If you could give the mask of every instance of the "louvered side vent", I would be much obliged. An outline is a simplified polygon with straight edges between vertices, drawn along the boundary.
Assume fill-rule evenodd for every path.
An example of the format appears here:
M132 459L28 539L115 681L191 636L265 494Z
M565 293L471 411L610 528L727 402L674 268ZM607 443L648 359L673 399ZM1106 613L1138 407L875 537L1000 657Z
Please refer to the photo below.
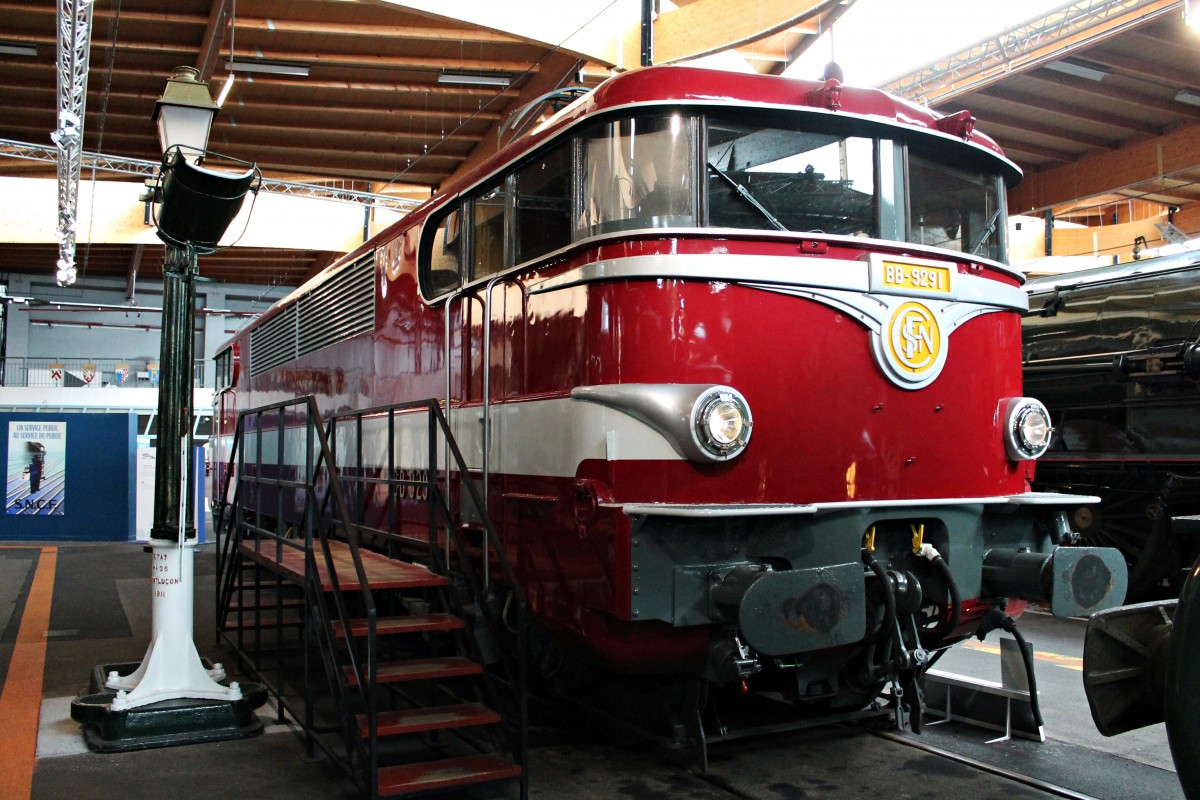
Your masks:
M254 376L299 357L373 329L375 313L374 272L374 255L368 255L337 273L316 288L300 297L288 308L251 332L250 374Z
M254 376L287 362L297 357L297 306L293 304L261 326L251 331L250 344L250 375Z
M375 320L374 257L370 255L360 260L299 299L300 315L298 355L303 355L371 330Z

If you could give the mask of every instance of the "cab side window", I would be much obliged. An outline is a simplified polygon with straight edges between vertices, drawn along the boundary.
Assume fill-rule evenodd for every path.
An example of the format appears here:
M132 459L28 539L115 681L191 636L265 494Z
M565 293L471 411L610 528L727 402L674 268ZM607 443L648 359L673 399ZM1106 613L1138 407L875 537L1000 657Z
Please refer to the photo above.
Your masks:
M426 231L420 254L420 280L423 293L429 298L437 297L454 290L460 285L460 270L463 240L462 231L462 216L458 205L454 204L440 212L426 224Z
M473 197L471 202L472 214L472 243L473 257L471 275L472 280L487 277L502 270L508 263L506 258L505 215L508 194L506 181L501 181Z

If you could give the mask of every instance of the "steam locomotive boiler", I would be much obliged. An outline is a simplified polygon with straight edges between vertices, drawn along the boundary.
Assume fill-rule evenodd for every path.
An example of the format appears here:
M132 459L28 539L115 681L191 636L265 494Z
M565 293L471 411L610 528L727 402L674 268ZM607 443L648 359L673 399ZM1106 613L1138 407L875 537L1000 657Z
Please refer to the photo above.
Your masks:
M1021 174L967 112L944 116L874 90L667 65L623 73L567 106L386 231L313 278L240 333L217 358L227 381L217 397L217 462L239 411L311 393L327 414L437 397L471 473L436 476L451 494L465 477L476 479L546 646L614 673L670 675L779 692L805 708L862 707L890 683L899 689L918 678L933 652L971 634L989 609L1018 612L1027 600L1045 601L1059 615L1087 614L1122 601L1126 564L1114 548L1058 548L1070 531L1068 514L1094 497L1032 491L1035 461L1049 446L1051 423L1043 403L1022 393L1021 318L1028 305L1021 273L1006 264L1005 193ZM419 493L361 495L363 524L388 537L418 536L427 515ZM354 445L375 469L396 455L382 429L365 424ZM432 464L415 448L398 453L397 473L420 476Z

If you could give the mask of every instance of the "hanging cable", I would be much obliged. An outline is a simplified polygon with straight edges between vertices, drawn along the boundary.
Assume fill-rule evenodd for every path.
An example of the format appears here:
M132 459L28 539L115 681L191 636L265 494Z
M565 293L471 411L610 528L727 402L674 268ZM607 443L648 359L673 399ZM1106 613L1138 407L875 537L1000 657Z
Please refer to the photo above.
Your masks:
M1043 725L1043 720L1041 715L1032 652L1023 636L1016 627L1015 621L1000 608L994 606L989 608L982 618L976 637L982 642L991 630L1000 629L1010 633L1018 643L1026 673L1032 714L1036 726L1040 729Z

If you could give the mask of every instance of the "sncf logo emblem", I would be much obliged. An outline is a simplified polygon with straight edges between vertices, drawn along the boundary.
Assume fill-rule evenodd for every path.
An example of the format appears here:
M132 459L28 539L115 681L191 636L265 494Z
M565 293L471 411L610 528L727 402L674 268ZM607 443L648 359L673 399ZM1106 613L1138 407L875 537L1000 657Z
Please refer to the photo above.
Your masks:
M909 302L897 308L888 324L888 343L891 358L903 369L915 375L924 374L933 367L941 350L942 340L940 328L932 312L921 303Z
M933 382L940 373L946 358L945 334L934 310L922 302L911 301L902 303L894 308L875 341L876 355L885 373L892 382L906 389L919 389Z

